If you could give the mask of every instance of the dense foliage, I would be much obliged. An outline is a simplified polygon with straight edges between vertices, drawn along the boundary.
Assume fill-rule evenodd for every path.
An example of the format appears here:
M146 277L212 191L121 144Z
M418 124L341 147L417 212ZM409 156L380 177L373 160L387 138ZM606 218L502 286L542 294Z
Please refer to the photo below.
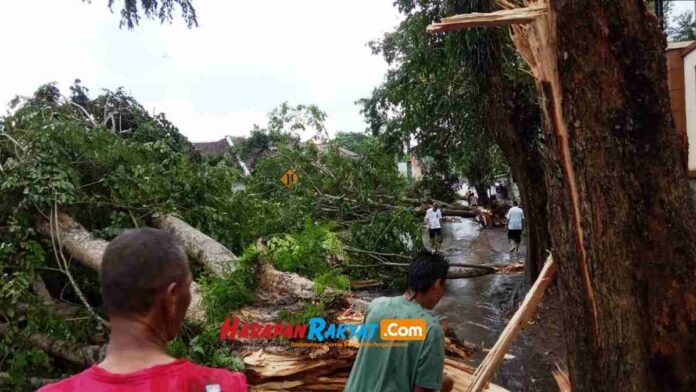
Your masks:
M348 288L350 277L380 276L396 272L368 253L376 250L408 255L420 244L420 223L410 208L400 206L399 200L408 194L407 181L397 173L394 154L385 154L382 142L372 137L355 137L342 148L327 140L323 122L326 115L314 106L283 106L271 113L268 124L256 128L244 143L219 156L204 156L162 114L152 115L121 89L90 98L88 89L77 80L67 98L52 84L41 86L31 98L16 98L11 114L2 119L0 134L0 250L0 329L4 338L0 342L0 370L10 390L29 389L27 376L60 377L78 371L79 367L27 346L27 337L37 333L79 344L103 344L107 339L96 273L76 262L61 264L49 241L36 232L37 221L59 210L72 216L95 235L109 240L127 228L149 225L153 214L174 214L241 255L240 263L243 267L224 277L211 277L194 261L194 275L204 289L204 301L209 320L220 321L228 311L253 301L258 256L252 246L259 237L268 239L268 259L280 269L297 272L317 281L320 293L324 287ZM229 348L218 341L213 322L202 330L187 328L184 336L169 347L173 353L207 364L237 368L241 363L229 355ZM51 297L68 304L78 312L66 320L40 298L38 286L44 283ZM278 179L289 167L296 171L301 181L289 190ZM253 163L251 176L243 176L237 156ZM300 141L303 132L318 132L317 143ZM308 306L307 315L322 311L324 300ZM350 146L360 153L346 152Z

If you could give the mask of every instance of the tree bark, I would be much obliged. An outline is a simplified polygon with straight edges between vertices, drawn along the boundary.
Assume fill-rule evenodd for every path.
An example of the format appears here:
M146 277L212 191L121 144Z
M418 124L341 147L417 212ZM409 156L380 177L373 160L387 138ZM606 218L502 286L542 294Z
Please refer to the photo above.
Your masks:
M228 272L233 272L236 266L234 261L238 258L228 249L224 246L180 219L170 215L159 215L153 219L155 226L174 235L179 241L189 257L202 263L210 270L218 275Z
M102 262L102 257L109 243L102 239L95 238L81 225L66 214L59 213L57 221L58 225L59 236L52 230L49 222L45 220L41 220L38 225L38 229L40 233L48 237L55 237L62 245L63 249L80 262L98 272ZM205 314L203 306L202 290L196 282L192 282L191 286L192 300L185 317L191 321L200 322L205 322Z
M86 346L75 343L53 338L46 335L36 333L29 336L27 342L33 347L81 366L87 367L95 363L99 360L101 351L100 346L94 345L90 345ZM0 324L0 336L5 336L10 334L10 327L5 324Z
M105 240L92 237L90 233L68 215L60 213L57 218L58 230L61 232L58 238L51 228L51 223L47 220L43 219L39 221L38 228L39 232L45 236L50 238L54 236L66 251L73 257L86 266L94 270L99 270L104 252L109 243Z
M688 189L687 174L683 165L684 153L672 124L664 53L665 39L654 18L649 16L642 2L633 0L602 1L598 0L570 1L553 0L549 25L551 52L558 61L547 65L557 70L557 77L539 81L545 105L545 136L548 148L545 164L552 246L559 268L559 288L567 336L569 371L574 391L688 391L696 384L696 334L696 291L693 282L696 265L696 214Z
M467 279L479 277L495 273L491 271L486 269L472 268L457 268L449 271L448 270L447 279Z
M480 184L472 184L475 189L478 196L478 205L482 206L486 206L491 203L490 202L490 198L488 194L488 186L483 184L478 183Z

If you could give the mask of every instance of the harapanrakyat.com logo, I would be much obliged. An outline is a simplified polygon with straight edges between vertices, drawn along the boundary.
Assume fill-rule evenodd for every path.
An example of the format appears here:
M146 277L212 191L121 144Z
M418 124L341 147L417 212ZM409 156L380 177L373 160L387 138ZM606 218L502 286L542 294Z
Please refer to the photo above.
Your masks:
M284 323L269 323L243 322L235 315L233 318L228 317L223 323L220 330L220 340L248 339L257 340L300 340L318 343L324 343L332 341L357 341L363 344L377 341L377 336L383 341L403 341L424 340L426 336L426 321L422 319L382 319L379 324L373 323L329 323L324 318L316 317L309 319L307 323L298 324Z

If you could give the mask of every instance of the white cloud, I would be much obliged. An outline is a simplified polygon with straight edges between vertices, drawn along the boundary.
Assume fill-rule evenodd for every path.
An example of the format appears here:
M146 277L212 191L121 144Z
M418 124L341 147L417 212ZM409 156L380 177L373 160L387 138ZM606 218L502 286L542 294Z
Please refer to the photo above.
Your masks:
M75 0L23 0L3 3L0 7L0 37L14 37L5 41L3 59L0 66L0 103L5 104L16 94L28 95L41 83L56 81L66 91L73 79L79 78L96 93L102 88L123 86L148 108L163 112L192 140L215 140L226 134L244 134L256 123L264 122L268 111L282 102L316 104L328 112L330 130L361 130L366 127L354 101L367 95L382 79L386 65L366 47L367 41L378 38L398 24L398 15L390 0L294 0L238 1L194 0L201 27L189 31L179 19L167 26L153 21L145 21L133 31L118 30L118 15L110 13L102 0L90 4Z

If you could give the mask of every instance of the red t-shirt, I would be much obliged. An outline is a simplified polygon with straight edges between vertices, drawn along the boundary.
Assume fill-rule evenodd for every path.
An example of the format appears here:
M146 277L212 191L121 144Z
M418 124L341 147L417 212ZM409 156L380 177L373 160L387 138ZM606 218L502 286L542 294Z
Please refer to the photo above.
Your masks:
M185 360L177 360L169 364L159 365L125 374L117 374L111 373L95 365L81 373L59 382L42 387L38 392L69 392L78 391L101 392L167 392L171 391L194 392L246 392L246 379L243 374L221 369L210 368L197 365Z

